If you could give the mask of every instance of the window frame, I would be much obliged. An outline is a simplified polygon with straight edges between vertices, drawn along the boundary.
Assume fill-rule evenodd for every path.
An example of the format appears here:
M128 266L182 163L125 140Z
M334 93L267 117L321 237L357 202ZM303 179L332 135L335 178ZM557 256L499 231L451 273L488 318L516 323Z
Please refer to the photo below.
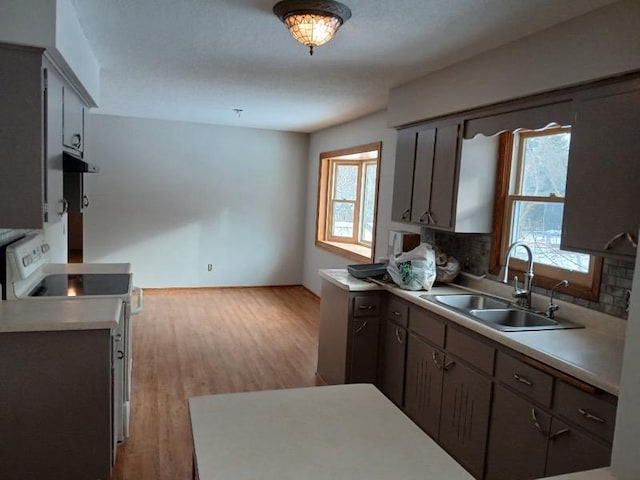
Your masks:
M517 200L557 203L564 203L565 197L551 197L528 196L511 193L511 178L512 172L518 176L514 179L517 193L521 188L523 162L522 153L524 142L519 140L517 147L517 156L514 155L515 139L516 135L510 132L500 134L499 141L497 175L495 195L493 229L490 256L489 273L496 275L500 275L505 252L509 244L511 231L513 206ZM562 289L561 293L593 301L598 301L600 289L602 266L602 258L591 255L589 273L583 274L539 263L534 263L534 286L550 289L561 280L566 278L569 282L569 286ZM516 275L522 279L527 269L526 262L516 258L510 258L509 265L510 280ZM518 133L523 138L548 135L551 129L555 132L571 132L571 127L553 127L537 131L522 131ZM518 163L514 168L512 163L515 159Z
M319 163L315 246L361 263L373 263L375 252L380 176L380 170L382 151L382 141L363 145L321 153ZM335 174L334 165L354 165L358 165L358 178L357 193L354 208L354 226L352 238L334 236L331 231L333 206L333 202L342 201L333 199ZM372 242L360 241L360 237L364 178L367 164L376 164L376 172ZM339 158L371 151L377 151L377 159L364 159L356 160Z

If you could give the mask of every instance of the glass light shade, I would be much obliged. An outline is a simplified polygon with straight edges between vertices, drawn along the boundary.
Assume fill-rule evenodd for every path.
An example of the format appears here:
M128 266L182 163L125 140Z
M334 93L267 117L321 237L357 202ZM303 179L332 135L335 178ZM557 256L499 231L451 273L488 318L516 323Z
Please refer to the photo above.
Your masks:
M332 16L326 16L314 14L293 14L285 17L284 22L294 39L311 48L322 45L332 39L342 22L339 18Z

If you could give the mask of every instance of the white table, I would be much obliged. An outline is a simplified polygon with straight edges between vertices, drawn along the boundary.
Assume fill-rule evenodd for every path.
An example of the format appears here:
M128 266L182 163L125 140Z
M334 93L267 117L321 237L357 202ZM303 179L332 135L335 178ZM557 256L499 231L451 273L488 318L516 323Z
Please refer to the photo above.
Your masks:
M188 401L194 445L194 478L201 480L290 480L343 479L356 480L391 479L398 480L421 479L470 480L474 478L422 431L372 385L339 385L296 389L193 397Z

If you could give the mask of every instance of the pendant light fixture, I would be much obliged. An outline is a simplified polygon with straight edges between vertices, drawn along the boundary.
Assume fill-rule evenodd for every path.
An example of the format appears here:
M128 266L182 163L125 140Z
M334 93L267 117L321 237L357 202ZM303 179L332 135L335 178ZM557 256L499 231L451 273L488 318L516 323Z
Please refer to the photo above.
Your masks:
M312 56L314 47L324 44L331 40L341 25L351 17L351 10L344 4L331 0L282 0L273 7L273 11L288 29L295 40L308 47Z

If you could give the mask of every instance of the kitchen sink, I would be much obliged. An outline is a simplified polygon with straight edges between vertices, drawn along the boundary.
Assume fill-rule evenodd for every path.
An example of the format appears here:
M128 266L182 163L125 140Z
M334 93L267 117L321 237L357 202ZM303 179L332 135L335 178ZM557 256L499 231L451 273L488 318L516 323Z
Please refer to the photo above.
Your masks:
M482 294L444 294L440 295L423 295L419 297L453 309L465 315L469 318L501 331L510 332L521 331L583 328L582 325L550 318L532 311L516 308L506 300Z
M509 308L509 304L507 301L484 295L478 294L446 294L448 295L422 296L422 298L430 298L436 302L456 309L468 311L473 310L498 309Z

